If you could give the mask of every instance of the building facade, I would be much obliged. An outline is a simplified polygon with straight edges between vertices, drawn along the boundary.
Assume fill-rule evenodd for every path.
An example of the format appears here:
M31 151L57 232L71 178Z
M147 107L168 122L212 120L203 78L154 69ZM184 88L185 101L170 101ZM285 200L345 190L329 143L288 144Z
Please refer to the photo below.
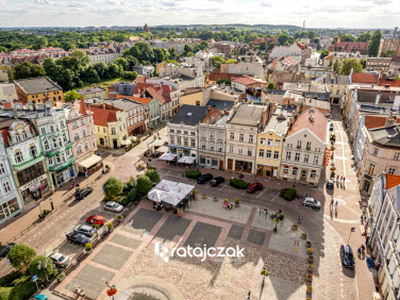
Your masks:
M31 78L15 80L14 81L15 86L18 98L24 105L29 101L35 104L44 103L48 100L52 101L51 102L52 106L56 106L56 102L64 102L64 96L62 88L47 77L38 77L34 78Z

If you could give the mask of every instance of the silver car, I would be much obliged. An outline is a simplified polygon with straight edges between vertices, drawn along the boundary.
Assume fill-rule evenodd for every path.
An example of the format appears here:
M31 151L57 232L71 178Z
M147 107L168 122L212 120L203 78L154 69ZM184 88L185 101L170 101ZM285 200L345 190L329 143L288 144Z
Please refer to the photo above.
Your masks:
M91 226L85 225L78 225L74 227L74 232L80 233L85 235L86 236L91 237L96 233L96 229Z
M70 263L70 261L69 257L57 252L51 252L51 253L47 255L57 267L66 268L67 268Z
M305 206L309 206L313 208L319 208L317 209L321 208L321 203L318 201L311 197L305 197L303 201L303 205Z
M104 206L104 210L109 211L116 212L118 213L123 212L122 211L124 207L116 202L112 201L108 201Z

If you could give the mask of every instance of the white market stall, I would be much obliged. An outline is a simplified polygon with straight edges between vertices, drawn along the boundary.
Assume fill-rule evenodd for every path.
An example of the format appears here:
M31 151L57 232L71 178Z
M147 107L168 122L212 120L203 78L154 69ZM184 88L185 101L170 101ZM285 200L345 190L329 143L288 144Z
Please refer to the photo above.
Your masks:
M177 157L177 154L175 154L167 152L168 153L165 153L158 158L159 160L172 161Z

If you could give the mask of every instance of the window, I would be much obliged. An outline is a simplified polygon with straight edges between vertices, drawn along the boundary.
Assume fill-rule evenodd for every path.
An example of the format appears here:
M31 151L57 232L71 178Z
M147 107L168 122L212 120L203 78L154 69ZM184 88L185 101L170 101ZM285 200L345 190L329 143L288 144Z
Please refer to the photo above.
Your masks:
M308 141L306 145L307 150L310 150L311 148L311 142Z
M280 140L275 140L275 147L280 147Z
M36 151L36 147L35 145L31 145L29 149L29 150L31 157L35 158L37 155Z
M195 147L196 146L195 139L191 139L191 147Z
M118 127L120 128L120 132L122 132L122 126ZM126 127L125 126L127 125L124 124L124 130Z
M368 173L369 175L373 175L375 168L375 164L373 164L371 163L369 167Z
M27 139L27 134L24 130L22 133L22 137L24 140Z
M184 134L187 135L188 135L188 131L184 131Z
M85 144L85 150L87 151L89 148L89 146L87 142Z
M3 163L0 163L0 175L5 173L5 167Z
M315 155L314 158L314 164L318 164L319 162L319 156Z
M20 185L21 186L31 181L33 179L31 178L36 178L44 174L45 174L44 168L42 162L39 162L34 165L30 167L26 168L25 168L23 172L17 172L17 175L18 181Z
M268 139L268 146L272 146L273 140L274 139Z
M206 143L204 142L202 142L202 149L206 149Z
M238 148L238 154L241 155L243 154L243 148Z
M111 128L111 134L114 135L116 134L116 130L113 126L113 128Z
M259 157L264 157L264 149L260 149L259 153Z
M253 139L254 139L253 135L249 135L249 143L253 143Z
M82 149L81 146L78 146L77 149L77 154L81 154L82 153Z
M230 140L234 140L234 132L231 132L230 135Z
M16 150L14 155L15 161L17 164L22 163L24 159L23 159L21 150L17 149L19 150Z
M44 142L45 151L51 150L50 149L49 142L46 140Z
M279 151L274 151L274 157L275 161L277 159L279 159Z
M394 174L395 172L395 168L389 168L388 173L390 174Z
M272 154L271 150L267 150L266 158L269 159L271 158L271 154Z
M67 136L64 132L63 137L63 141L66 142L67 142Z
M252 156L252 149L248 149L248 156Z
M20 142L21 141L20 137L18 133L16 133L15 137L17 142Z
M220 152L222 152L222 146L220 145L217 146L217 151Z
M317 174L315 170L311 170L310 177L310 178L315 179Z
M292 173L293 175L297 175L298 171L298 168L296 167L294 167Z
M300 159L300 153L295 153L295 158L294 159L295 161L299 161Z
M4 192L7 193L11 191L11 187L9 182L7 179L3 184Z
M172 135L170 138L170 142L172 145L175 144L175 139Z
M197 134L195 132L191 132L191 135L195 136Z
M229 147L229 153L233 153L234 149L232 145L230 146Z
M48 164L50 165L54 164L53 163L52 157L49 157L48 160Z
M181 134L181 130L177 130L177 133L180 134Z
M184 146L187 147L188 147L188 139L186 138L184 138Z
M53 132L54 132L54 128L53 125L50 125L50 131Z
M83 130L82 134L83 132L83 138L87 137L86 136L86 130Z
M260 145L265 145L265 138L261 138L260 141Z
M177 145L181 145L182 143L182 138L181 137L177 137Z
M62 147L62 141L61 136L58 140L59 146Z
M244 134L239 134L239 141L243 142L244 140Z
M75 133L74 136L74 141L78 141L80 138L80 137L79 133Z
M287 151L289 152L286 152L286 160L291 160L291 152Z
M214 151L214 143L210 143L210 150L213 151Z
M106 129L104 127L103 129L103 133L106 133Z
M214 132L210 132L210 138L213 139L214 139Z
M400 152L396 152L398 153L395 153L394 158L394 160L399 160Z
M297 143L297 148L301 148L302 143L299 139Z
M379 150L380 149L376 148L375 147L373 155L376 156L378 155Z
M170 129L170 132L173 133L176 131L174 129Z
M41 129L41 134L44 135L46 134L46 129L47 128L43 127Z
M304 163L308 163L309 161L309 154L305 154L304 157Z

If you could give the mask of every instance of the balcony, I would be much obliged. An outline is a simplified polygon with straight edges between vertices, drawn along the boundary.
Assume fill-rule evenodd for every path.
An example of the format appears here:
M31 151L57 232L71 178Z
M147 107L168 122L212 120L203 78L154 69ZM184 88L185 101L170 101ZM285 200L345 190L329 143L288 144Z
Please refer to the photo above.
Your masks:
M57 172L59 171L67 168L75 162L75 157L73 157L71 158L65 162L60 163L54 166L50 166L49 169L50 172Z
M50 151L45 151L45 155L50 157L56 155L69 149L72 148L73 143L71 142L73 141L69 141L62 146L57 149L49 150Z

